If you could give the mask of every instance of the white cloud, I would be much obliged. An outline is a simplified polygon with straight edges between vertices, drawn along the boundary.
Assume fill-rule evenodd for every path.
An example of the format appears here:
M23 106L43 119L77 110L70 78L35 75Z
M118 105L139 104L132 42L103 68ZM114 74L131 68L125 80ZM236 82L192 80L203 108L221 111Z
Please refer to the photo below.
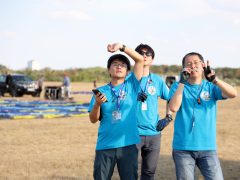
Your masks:
M65 19L69 20L70 19L74 19L84 21L90 21L94 19L93 17L82 11L76 11L72 10L70 11L56 11L49 14L49 17L53 19L61 19L59 20Z
M90 1L92 6L94 6L96 9L105 13L130 13L132 14L141 12L145 11L147 6L148 6L148 2L146 1L142 2L144 1L134 0L136 1L110 1L106 2L98 1Z
M187 19L190 17L207 17L212 14L216 12L215 11L209 4L204 1L200 0L193 0L195 1L189 0L175 1L171 0L173 1L161 1L160 6L154 6L154 4L153 3L151 8L153 12L157 12L159 18L163 19L167 19L182 20Z
M76 7L86 10L92 10L96 12L107 13L132 13L142 12L147 10L147 7L151 4L147 1L143 0L130 0L132 1L126 0L117 1L107 0L81 0L82 1L76 0L57 0L53 1L56 6L61 7L66 9L67 8L72 7L78 8Z
M213 12L213 10L208 4L201 0L194 0L196 1L189 0L185 0L184 2L183 0L184 9L184 13L188 15L189 17L189 13L191 15L206 16L211 13Z
M233 24L237 25L239 24L240 14L240 1L238 0L196 0L192 1L192 0L172 1L170 0L170 2L161 2L161 5L158 11L157 10L159 18L164 19L168 18L169 19L182 20L190 18L188 17L192 17L207 18L212 17L216 19L222 19L223 21L227 21Z
M236 12L238 11L239 13L240 9L240 1L238 0L207 0L205 1L214 7L214 8L219 9L226 11L236 11Z
M240 25L240 18L235 18L233 21L235 25Z
M15 38L17 34L16 32L4 31L6 32L0 32L0 37L11 38Z
M207 2L215 11L218 16L231 22L236 25L236 24L238 25L239 24L240 16L240 1L238 0L206 0L206 4Z

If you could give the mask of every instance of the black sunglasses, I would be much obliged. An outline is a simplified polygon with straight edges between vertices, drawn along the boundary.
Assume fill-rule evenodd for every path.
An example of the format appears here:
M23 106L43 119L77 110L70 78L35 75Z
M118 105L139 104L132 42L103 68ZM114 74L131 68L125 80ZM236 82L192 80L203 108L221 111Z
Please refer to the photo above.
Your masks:
M148 57L152 56L152 53L150 51L144 52L145 51L140 51L139 54L143 55L141 56L146 55Z

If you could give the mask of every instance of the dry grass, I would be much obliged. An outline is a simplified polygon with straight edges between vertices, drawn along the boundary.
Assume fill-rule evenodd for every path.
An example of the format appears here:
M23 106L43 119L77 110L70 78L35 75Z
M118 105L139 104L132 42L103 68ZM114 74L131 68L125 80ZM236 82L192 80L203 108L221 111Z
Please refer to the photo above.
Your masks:
M85 180L92 179L93 164L97 134L98 124L91 124L87 117L62 118L52 119L18 120L4 120L0 121L0 179L7 180L21 179L25 180ZM240 115L239 107L240 101L239 97L231 100L223 101L219 103L218 118L218 152L221 162L225 179L239 179L240 175L240 135L239 131L240 123L239 119ZM162 137L160 157L158 166L156 179L164 179L168 180L175 179L174 165L171 156L171 148L173 129L173 124L170 124L168 128L163 131ZM75 83L73 86L73 91L89 91L93 87L92 83ZM75 95L74 99L79 101L88 102L91 96L87 95ZM19 99L33 99L29 95ZM160 109L164 109L165 103L161 102ZM115 171L113 179L118 179L118 175ZM197 179L203 179L198 174ZM159 111L163 115L163 110ZM240 93L239 87L238 92Z

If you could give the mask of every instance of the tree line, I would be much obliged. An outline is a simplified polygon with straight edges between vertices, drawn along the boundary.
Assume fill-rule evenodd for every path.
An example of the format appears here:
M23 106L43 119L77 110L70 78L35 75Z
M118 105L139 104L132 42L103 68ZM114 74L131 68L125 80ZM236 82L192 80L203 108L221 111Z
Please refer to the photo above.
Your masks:
M1 74L7 72L5 71L9 71L12 73L26 74L35 80L39 79L42 75L44 77L45 81L62 81L64 73L67 73L70 78L72 82L91 82L95 80L98 82L108 82L109 80L109 75L106 68L101 67L83 68L74 68L62 70L54 70L50 68L45 68L37 71L28 69L16 70L7 69L5 65L0 65L0 70ZM222 79L231 84L236 85L240 85L240 68L234 68L225 67L221 68L216 68L215 71L217 76ZM164 76L175 75L173 76L179 75L180 71L181 71L182 67L178 65L155 65L151 67L151 71L162 76Z

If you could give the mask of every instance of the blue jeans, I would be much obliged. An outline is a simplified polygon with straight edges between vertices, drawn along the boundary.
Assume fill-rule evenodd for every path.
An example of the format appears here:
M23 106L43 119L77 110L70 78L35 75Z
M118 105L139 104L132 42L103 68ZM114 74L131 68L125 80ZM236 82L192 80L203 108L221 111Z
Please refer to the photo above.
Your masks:
M111 149L101 150L97 150L96 153L94 164L94 171L93 175L95 180L111 180L113 173L115 165L117 164L117 166L119 174L121 180L137 180L138 176L137 172L138 170L138 166L137 162L138 152L136 145L132 145L124 147Z
M160 150L160 146L161 134L157 134L159 135L149 136L140 136L141 140L141 143L137 144L137 146L139 153L139 155L141 151L142 162L141 160L141 180L154 180L154 177L157 166Z
M177 150L173 150L172 154L175 165L177 180L194 180L194 176L195 166L197 166L206 180L223 180L223 176L220 164L216 151L193 151Z

